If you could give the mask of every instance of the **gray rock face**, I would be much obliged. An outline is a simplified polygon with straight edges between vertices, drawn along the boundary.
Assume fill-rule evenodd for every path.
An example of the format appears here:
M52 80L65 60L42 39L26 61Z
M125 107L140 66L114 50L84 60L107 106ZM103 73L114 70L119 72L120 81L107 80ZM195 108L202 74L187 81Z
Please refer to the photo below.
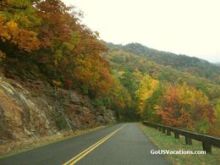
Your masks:
M46 85L40 82L35 82L31 83L31 88L24 87L24 86L12 80L0 77L0 141L3 142L9 140L16 140L31 137L36 137L54 134L65 129L73 129L71 130L87 128L110 123L115 121L114 113L110 110L104 108L106 107L95 108L93 107L89 98L81 95L74 91L69 91L61 89L55 89L48 85Z
M52 133L55 131L52 126L49 120L45 111L43 110L49 109L49 105L42 100L35 100L34 99L27 90L23 88L18 84L14 83L13 87L7 80L0 78L0 103L1 111L0 120L3 121L2 126L5 130L2 132L0 129L1 138L7 138L18 139L23 138L29 136L39 136ZM41 110L42 105L46 108ZM38 102L41 106L34 102ZM6 134L3 133L4 131Z

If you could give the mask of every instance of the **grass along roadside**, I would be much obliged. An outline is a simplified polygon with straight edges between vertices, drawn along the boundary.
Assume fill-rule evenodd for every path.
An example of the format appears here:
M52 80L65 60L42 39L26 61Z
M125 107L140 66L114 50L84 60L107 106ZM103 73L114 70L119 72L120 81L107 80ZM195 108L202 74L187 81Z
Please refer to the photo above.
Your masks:
M80 130L72 131L67 131L60 133L54 135L41 137L39 138L35 138L25 139L21 141L17 141L0 145L0 159L7 157L24 152L37 148L45 146L50 144L55 143L62 141L78 136L91 132L107 127L109 126L100 126L98 127Z
M172 136L166 136L168 135L164 134L153 128L148 127L142 124L140 124L140 126L144 133L158 148L158 149L171 150L189 150L193 151L202 150L202 146L201 142L194 140L192 140L193 145L185 145L185 140L183 136L180 136L180 139L175 139L173 134L170 135ZM220 159L220 149L218 148L212 147L212 154L200 155L174 155L176 154L170 155L166 155L169 160L175 165L219 165Z

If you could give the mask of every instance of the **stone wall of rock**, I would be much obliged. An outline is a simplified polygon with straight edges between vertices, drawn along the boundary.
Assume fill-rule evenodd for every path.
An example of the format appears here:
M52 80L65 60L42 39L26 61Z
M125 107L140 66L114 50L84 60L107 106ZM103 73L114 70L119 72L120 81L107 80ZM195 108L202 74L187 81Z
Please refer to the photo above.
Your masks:
M30 137L37 137L51 135L67 129L71 129L73 130L87 128L110 123L115 122L114 113L110 110L105 109L104 107L94 108L89 98L85 96L80 95L75 91L71 91L60 89L55 89L48 84L44 84L39 81L34 81L19 83L13 80L7 79L0 76L0 144L12 140L17 140Z

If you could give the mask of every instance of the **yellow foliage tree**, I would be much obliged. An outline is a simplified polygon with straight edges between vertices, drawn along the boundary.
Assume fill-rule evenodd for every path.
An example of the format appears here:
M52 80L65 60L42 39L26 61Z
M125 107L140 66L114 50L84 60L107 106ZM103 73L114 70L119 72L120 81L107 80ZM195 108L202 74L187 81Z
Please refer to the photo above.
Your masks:
M141 80L139 86L138 90L136 91L137 101L137 107L138 113L142 116L144 112L144 110L145 104L147 99L151 97L153 93L157 88L159 84L158 80L153 79L153 78L148 75L144 75Z

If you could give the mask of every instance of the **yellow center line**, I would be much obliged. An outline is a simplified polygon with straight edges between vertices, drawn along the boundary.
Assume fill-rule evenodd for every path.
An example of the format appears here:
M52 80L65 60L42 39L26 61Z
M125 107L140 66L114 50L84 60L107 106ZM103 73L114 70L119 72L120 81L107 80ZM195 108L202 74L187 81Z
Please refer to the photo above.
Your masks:
M126 125L122 126L109 134L104 137L97 142L86 149L78 154L68 161L63 164L64 165L74 165L76 163L91 152L106 141L110 138L120 130L125 127L125 126Z
M68 163L70 163L74 160L80 157L92 149L98 145L102 142L106 140L104 139L107 139L110 135L110 134L106 136L94 144L83 151L70 160Z

